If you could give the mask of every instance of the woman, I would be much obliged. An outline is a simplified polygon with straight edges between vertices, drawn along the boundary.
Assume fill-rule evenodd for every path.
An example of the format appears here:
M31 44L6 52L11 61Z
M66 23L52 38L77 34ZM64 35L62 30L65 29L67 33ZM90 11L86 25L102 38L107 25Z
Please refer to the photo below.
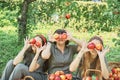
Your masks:
M43 79L45 75L43 69L43 67L45 60L42 59L40 55L41 51L45 48L45 45L47 41L45 37L42 35L36 35L33 39L29 40L29 38L24 39L24 47L22 49L14 59L15 60L10 60L7 64L4 70L1 80L19 80L23 78L24 76L28 76L28 75L33 77L36 80L41 80Z
M105 55L109 50L109 48L105 48L104 50L103 43L103 42L101 38L96 36L95 36L90 39L88 44L86 43L85 42L82 46L81 52L80 50L78 54L76 57L73 61L70 66L70 71L74 72L72 71L75 71L79 66L79 76L82 78L84 78L86 70L89 69L93 69L100 70L104 79L108 79L109 75L109 72L107 68L107 63L105 59ZM91 76L93 75L92 72L87 72L87 75ZM99 76L100 76L99 72L98 75Z
M46 49L43 50L42 54L41 54L43 59L48 59L49 62L47 63L49 63L48 74L55 73L57 71L64 71L64 73L70 73L69 68L69 66L73 59L75 53L76 53L80 50L81 46L81 42L77 39L74 38L74 36L73 38L71 34L67 32L63 29L57 29L54 33L53 35L49 34L49 41L47 45ZM69 45L69 41L72 41L76 43L78 45Z

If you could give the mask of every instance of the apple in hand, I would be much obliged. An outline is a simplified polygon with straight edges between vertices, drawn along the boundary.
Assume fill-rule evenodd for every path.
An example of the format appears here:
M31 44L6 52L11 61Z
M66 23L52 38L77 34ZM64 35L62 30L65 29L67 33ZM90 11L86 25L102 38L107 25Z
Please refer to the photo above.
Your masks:
M36 42L37 41L33 38L34 39L31 39L29 43L31 44L35 44Z
M59 34L56 33L53 35L54 39L57 39L55 40L59 39Z
M93 43L89 43L87 46L88 49L94 49L95 48L95 44Z
M40 42L37 42L35 43L37 47L40 47L41 46Z
M101 52L102 48L102 44L96 44L96 46L95 46L97 50L100 50Z
M65 33L62 34L62 39L67 39L67 34Z

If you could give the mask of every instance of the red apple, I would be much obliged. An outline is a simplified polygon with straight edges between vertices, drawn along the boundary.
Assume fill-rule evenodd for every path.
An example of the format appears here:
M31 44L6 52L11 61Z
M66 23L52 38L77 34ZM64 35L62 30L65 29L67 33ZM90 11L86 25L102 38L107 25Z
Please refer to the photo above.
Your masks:
M72 74L65 74L66 78L70 80L72 80Z
M117 69L116 68L112 68L112 70L111 70L113 74L116 74L117 73Z
M49 76L49 80L54 80L55 78L55 74L50 74Z
M64 75L60 75L61 80L65 80L66 78L66 76Z
M67 19L71 18L70 17L70 14L66 14L65 17Z
M100 77L96 76L96 80L99 80L99 78Z
M109 78L113 77L112 71L109 75Z
M95 48L95 44L93 43L89 43L87 47L89 49L94 49Z
M56 33L53 35L56 40L60 39L59 38L59 34Z
M97 50L100 50L101 52L102 48L102 44L96 44L96 46L95 46Z
M113 75L114 79L115 80L119 80L119 76L118 78L117 74L115 74Z
M58 76L56 76L54 80L60 80L62 79Z
M91 80L93 79L89 76L87 76L85 80Z
M37 41L33 38L34 39L31 39L29 43L31 44L35 44L36 42Z
M65 33L62 34L62 39L67 39L67 34Z
M39 42L37 42L35 43L37 47L40 47L41 45L41 43Z
M60 71L56 71L55 74L56 76L60 76Z
M59 71L60 73L60 75L64 75L65 73L63 71Z

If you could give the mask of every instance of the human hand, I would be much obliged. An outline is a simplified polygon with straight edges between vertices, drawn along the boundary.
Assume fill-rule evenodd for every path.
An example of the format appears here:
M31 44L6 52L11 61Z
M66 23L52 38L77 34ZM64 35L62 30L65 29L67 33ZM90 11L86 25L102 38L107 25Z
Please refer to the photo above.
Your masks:
M36 48L36 53L39 54L40 54L40 52L46 48L46 44L43 46L39 47L35 46Z
M86 40L81 40L82 45L81 43L82 46L81 51L84 55L85 52L91 51L87 48L88 42L87 44Z
M67 36L67 40L73 41L72 40L73 38L72 33L66 30Z
M26 38L24 38L24 47L23 47L26 51L30 46L29 41L30 39L31 38L26 36Z
M53 33L52 35L51 29L48 33L48 40L52 42L56 41L54 38Z
M104 57L105 56L108 51L109 53L110 48L108 46L103 49L102 50L102 51L95 49L97 51L98 55Z

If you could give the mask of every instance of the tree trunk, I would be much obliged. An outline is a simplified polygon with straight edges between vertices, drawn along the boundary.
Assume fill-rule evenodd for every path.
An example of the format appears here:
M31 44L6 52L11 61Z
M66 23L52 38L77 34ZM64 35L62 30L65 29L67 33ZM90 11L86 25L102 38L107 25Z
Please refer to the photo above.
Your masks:
M22 13L21 11L21 17L18 18L18 24L19 22L18 31L18 43L21 43L23 40L27 35L26 31L27 31L26 27L27 23L27 17L28 7L31 2L35 1L37 0L24 0L23 5L21 9Z

